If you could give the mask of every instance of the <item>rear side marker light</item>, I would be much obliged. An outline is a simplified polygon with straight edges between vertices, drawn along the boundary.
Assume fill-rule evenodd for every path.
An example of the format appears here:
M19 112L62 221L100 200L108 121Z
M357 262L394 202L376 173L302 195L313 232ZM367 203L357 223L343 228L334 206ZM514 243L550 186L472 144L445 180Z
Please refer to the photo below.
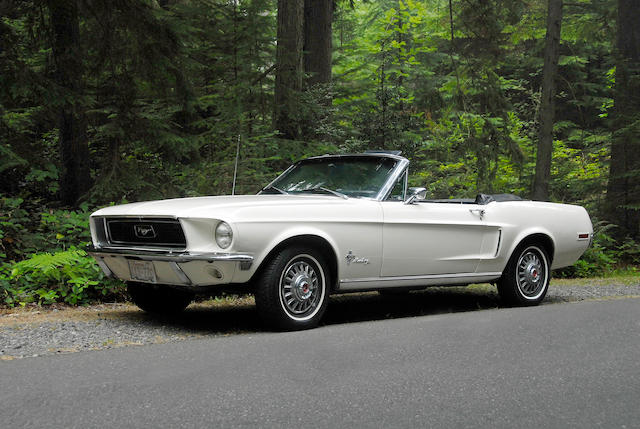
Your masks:
M580 233L582 234L578 234L578 239L581 240L586 240L590 238L590 234L586 233Z

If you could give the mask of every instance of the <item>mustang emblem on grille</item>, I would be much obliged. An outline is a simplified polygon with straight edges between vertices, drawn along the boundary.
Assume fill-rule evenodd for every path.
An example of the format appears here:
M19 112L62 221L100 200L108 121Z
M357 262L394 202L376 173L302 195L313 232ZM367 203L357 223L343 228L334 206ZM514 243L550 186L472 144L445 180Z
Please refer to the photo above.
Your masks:
M152 225L134 225L134 231L135 235L137 238L146 239L154 238L156 237L156 233Z

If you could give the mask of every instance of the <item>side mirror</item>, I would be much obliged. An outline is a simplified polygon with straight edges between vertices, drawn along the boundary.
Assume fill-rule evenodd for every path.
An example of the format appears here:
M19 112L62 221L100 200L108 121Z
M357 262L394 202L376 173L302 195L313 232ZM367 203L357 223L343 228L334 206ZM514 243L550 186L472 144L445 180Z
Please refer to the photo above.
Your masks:
M418 201L420 200L424 200L426 197L426 192L427 192L426 188L420 187L411 187L408 191L408 197L404 202L405 205L409 205L414 204Z

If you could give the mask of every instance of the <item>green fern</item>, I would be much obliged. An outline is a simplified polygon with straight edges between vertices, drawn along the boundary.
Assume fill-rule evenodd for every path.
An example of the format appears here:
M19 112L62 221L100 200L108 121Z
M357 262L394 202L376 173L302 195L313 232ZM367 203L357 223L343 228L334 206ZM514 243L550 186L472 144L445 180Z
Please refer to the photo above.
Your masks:
M84 304L100 296L120 296L123 290L121 282L107 279L95 262L85 251L75 248L53 253L45 253L33 254L29 259L13 264L8 278L0 275L5 293L4 301L9 305L37 302L41 304L50 304L60 300L72 305Z
M71 274L73 271L73 266L77 264L85 265L84 263L87 256L85 251L77 249L69 249L71 250L53 253L41 253L32 255L29 259L16 263L13 268L11 275L11 279L27 274L38 274L48 280L60 281L63 277L63 274Z

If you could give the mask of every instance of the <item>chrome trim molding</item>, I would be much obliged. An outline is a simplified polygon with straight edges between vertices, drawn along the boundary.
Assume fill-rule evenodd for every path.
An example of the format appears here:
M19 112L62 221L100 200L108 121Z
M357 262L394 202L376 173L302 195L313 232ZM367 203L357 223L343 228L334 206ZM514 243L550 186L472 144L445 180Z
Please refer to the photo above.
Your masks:
M426 275L408 276L386 277L378 277L347 279L340 280L339 285L339 290L347 291L350 290L373 290L387 288L409 286L461 285L474 283L485 282L496 280L501 277L502 272L488 272L484 273L464 273L448 274Z
M389 176L386 182L381 189L377 195L374 199L378 201L383 201L387 199L389 195L392 191L397 181L406 170L408 170L409 162L406 158L400 157L393 157L399 161L394 170Z
M261 189L258 193L258 195L262 194L263 190L264 190L270 187L275 183L282 177L284 176L297 165L300 161L297 162L291 165L274 179Z
M179 252L172 252L166 249L159 250L143 248L119 248L99 247L101 248L91 247L86 252L97 259L107 256L122 256L126 258L145 260L177 262L204 261L212 262L219 261L240 262L245 264L251 264L254 259L253 255L240 253L201 253Z
M145 219L170 219L179 220L177 216L173 215L152 215L154 214L144 215L119 214L117 215L107 215L91 216L95 219L101 218L106 220L108 218L122 218L133 219L141 221Z
M411 280L432 279L466 278L467 277L499 277L503 274L500 272L490 272L488 273L459 273L449 274L427 275L408 276L386 277L357 278L355 279L345 279L339 281L351 283L360 282L383 281Z
M111 231L109 226L109 222L125 221L126 222L144 222L146 219L157 223L174 224L178 224L184 236L184 229L179 219L174 216L164 216L154 215L150 216L132 215L127 215L123 216L108 216L102 217L105 238L107 242L100 242L99 247L108 247L111 245L122 245L126 246L134 245L139 243L125 241L113 240L111 236ZM157 243L157 248L161 249L161 246L170 246L174 243ZM187 247L182 246L183 247L172 247L173 250L179 249L181 252ZM186 246L186 235L185 237L185 246Z
M192 282L186 274L181 268L178 264L177 262L171 262L170 265L175 273L182 282L187 285L192 285Z

